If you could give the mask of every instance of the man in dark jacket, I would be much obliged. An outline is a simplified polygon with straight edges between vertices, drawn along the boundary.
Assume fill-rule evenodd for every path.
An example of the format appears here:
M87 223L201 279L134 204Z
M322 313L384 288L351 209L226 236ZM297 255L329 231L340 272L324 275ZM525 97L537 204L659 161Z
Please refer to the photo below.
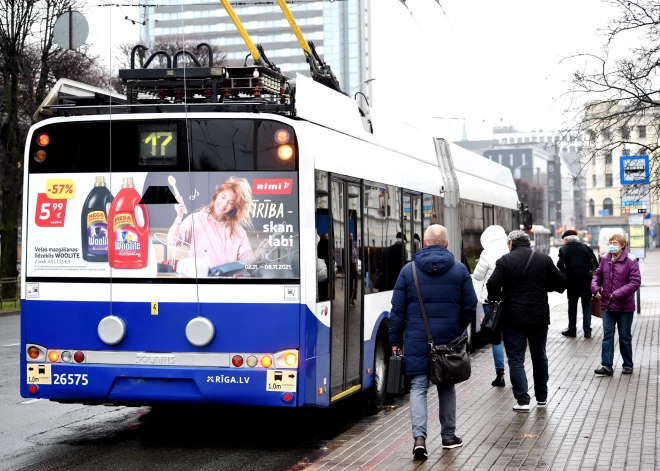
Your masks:
M557 266L566 278L568 305L568 316L569 322L568 329L561 333L566 337L576 337L577 308L579 299L581 303L583 316L583 330L585 338L591 338L591 275L598 266L598 262L593 251L581 242L576 231L568 230L563 234L564 246L560 247Z
M517 403L513 409L522 412L529 412L530 397L528 393L528 384L524 367L526 346L528 341L533 366L534 386L538 407L547 406L547 397L548 365L546 353L546 344L550 315L547 292L552 291L564 292L565 280L550 258L545 254L531 252L529 236L522 231L511 231L508 237L510 253L503 256L496 263L496 268L487 283L488 297L490 301L502 301L503 340L508 360L513 393Z
M461 263L456 263L452 254L447 250L448 240L446 229L440 225L432 225L426 231L424 237L424 248L417 252L414 257L422 297L435 345L447 344L455 340L476 315L477 299L469 272ZM429 356L430 348L412 272L412 262L403 267L396 283L392 300L389 335L394 354L400 354L402 347L405 348L405 374L411 378L410 406L413 436L415 441L413 452L415 459L427 459L425 440L427 433L427 393L429 386ZM437 387L439 399L439 415L443 448L453 448L462 446L462 439L455 436L456 424L456 397L454 385Z

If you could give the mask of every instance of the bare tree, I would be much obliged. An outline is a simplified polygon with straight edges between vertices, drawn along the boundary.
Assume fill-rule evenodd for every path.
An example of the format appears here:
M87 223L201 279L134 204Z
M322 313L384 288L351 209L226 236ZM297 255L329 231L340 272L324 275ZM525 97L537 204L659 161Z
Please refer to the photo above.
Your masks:
M58 17L68 11L76 10L82 6L77 0L42 0L38 2L37 14L39 41L39 53L40 57L38 75L39 78L36 87L36 94L35 99L37 103L41 103L46 95L46 89L51 69L51 60L54 55L63 52L54 44L54 33L53 27Z
M612 154L625 149L640 155L649 155L652 178L651 190L655 196L660 195L660 158L659 150L660 110L660 0L603 0L618 13L601 32L605 39L602 51L596 54L581 54L570 57L582 59L583 66L573 73L570 94L573 101L568 111L573 124L566 131L566 136L582 135L585 141L580 157L583 173L594 160L611 162ZM634 36L636 43L625 57L613 57L611 50L621 41L630 41Z
M20 123L20 78L22 74L22 59L35 23L35 10L36 0L0 0L0 56L2 60L3 100L0 118L2 122L0 130L0 233L2 248L0 260L0 277L15 277L17 273L16 263L17 255L19 207L21 206L22 190L22 135ZM13 295L8 292L2 294Z

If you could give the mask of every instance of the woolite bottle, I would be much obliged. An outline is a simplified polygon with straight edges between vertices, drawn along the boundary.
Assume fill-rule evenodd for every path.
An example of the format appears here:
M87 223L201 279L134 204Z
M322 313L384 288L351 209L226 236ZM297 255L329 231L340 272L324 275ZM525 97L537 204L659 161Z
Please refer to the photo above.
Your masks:
M148 213L145 205L140 205L141 196L134 188L133 178L128 177L123 179L122 188L113 201L109 214L108 222L111 226L108 252L110 267L118 269L136 269L143 268L148 265L149 227Z
M97 176L94 187L87 197L84 203L81 215L81 231L82 251L83 259L89 262L108 262L108 212L114 198L106 186L105 179L103 176Z

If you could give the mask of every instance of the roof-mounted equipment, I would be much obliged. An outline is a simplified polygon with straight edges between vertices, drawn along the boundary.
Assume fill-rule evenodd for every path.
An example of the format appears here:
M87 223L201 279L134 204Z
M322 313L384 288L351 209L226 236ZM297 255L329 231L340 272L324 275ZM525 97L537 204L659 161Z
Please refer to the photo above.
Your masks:
M303 51L310 68L311 75L314 80L340 93L344 93L341 89L339 82L333 73L330 66L321 59L317 52L313 42L307 42L304 37L291 12L287 5L285 0L276 0L289 24ZM227 0L219 0L224 3Z

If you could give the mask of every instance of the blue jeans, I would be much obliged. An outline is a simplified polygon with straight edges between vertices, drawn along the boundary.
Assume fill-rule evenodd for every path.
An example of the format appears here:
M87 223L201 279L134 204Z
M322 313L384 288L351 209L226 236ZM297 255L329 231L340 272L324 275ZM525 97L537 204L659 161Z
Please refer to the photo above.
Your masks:
M602 319L603 323L604 335L602 343L602 364L613 369L614 347L614 336L617 324L619 331L619 347L624 367L633 368L632 333L633 312L612 312L603 309L603 315Z
M529 343L530 353L532 361L535 393L537 402L547 400L548 392L547 384L548 380L548 363L546 353L546 346L548 326L541 324L532 324L528 325L506 326L503 333L503 341L508 359L512 389L515 398L520 405L529 405L530 399L528 392L528 383L524 366L527 343Z
M418 375L412 377L410 395L410 408L413 438L422 437L427 438L427 419L428 415L427 404L427 394L429 387L429 379L428 375ZM454 385L439 387L441 386L437 386L439 401L439 418L441 426L441 437L444 439L450 439L455 436L456 424L456 397Z
M577 310L578 300L581 301L583 316L583 330L585 334L591 332L591 298L590 294L585 296L577 297L568 297L568 309L569 325L568 330L572 333L576 333L577 315Z
M492 345L492 352L496 371L500 370L504 370L505 365L504 364L504 351L503 342L498 345ZM483 304L483 310L485 315L491 310L491 306L487 304Z

